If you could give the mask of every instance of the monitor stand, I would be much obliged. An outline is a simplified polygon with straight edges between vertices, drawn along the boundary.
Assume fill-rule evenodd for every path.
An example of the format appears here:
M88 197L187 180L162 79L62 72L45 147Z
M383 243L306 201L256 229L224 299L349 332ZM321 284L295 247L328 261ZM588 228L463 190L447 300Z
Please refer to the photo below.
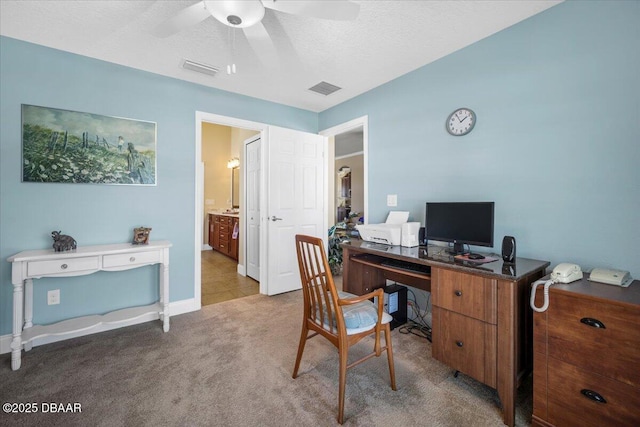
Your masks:
M452 255L460 255L465 253L464 244L462 243L454 242L453 249L448 251L447 252Z

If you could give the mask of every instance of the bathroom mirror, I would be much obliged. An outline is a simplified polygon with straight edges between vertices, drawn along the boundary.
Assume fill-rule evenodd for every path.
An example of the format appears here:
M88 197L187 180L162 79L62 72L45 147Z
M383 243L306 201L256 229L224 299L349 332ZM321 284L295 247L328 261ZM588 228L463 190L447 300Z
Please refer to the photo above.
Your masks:
M232 208L239 208L239 167L235 167L233 168L232 169Z

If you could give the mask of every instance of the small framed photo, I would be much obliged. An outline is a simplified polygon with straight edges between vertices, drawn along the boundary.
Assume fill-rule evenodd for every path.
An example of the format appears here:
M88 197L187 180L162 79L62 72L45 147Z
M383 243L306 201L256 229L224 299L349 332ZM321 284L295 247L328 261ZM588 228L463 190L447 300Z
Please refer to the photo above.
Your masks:
M132 244L137 245L145 245L149 243L150 231L151 233L152 228L146 227L137 227L139 228L134 228L134 232Z

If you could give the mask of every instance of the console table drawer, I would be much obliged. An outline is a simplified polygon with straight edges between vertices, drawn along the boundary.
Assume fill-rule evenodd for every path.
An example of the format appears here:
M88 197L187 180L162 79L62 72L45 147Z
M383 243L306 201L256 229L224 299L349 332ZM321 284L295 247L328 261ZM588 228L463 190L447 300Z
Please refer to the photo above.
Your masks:
M46 275L51 275L62 274L81 271L98 269L99 265L99 257L95 256L96 257L84 257L60 260L33 261L27 263L27 275L30 277L34 277Z
M569 425L592 426L640 426L640 388L633 387L591 372L585 371L572 365L556 359L550 359L548 366L548 404L549 422L557 426ZM607 402L594 400L603 398ZM636 369L632 365L628 369Z
M132 265L151 264L160 262L160 253L157 251L148 251L143 252L131 253L126 254L106 255L103 258L103 267L106 268L120 267L125 266Z

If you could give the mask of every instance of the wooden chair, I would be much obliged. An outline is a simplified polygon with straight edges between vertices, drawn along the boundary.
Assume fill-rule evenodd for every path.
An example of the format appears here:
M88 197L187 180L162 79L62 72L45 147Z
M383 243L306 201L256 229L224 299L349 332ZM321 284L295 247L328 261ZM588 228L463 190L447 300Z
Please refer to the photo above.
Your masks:
M391 383L391 387L395 392L396 388L390 325L392 317L383 310L383 290L379 289L361 296L337 291L331 273L322 239L303 235L296 235L296 246L304 299L304 314L301 335L293 375L293 379L297 377L301 359L307 339L319 335L323 336L339 350L339 378L338 423L343 424L346 377L346 370L374 356L379 356L386 350ZM373 352L348 365L348 351L351 346L370 334L375 336ZM381 346L381 334L384 330L385 346ZM373 304L369 299L377 296L377 304Z

